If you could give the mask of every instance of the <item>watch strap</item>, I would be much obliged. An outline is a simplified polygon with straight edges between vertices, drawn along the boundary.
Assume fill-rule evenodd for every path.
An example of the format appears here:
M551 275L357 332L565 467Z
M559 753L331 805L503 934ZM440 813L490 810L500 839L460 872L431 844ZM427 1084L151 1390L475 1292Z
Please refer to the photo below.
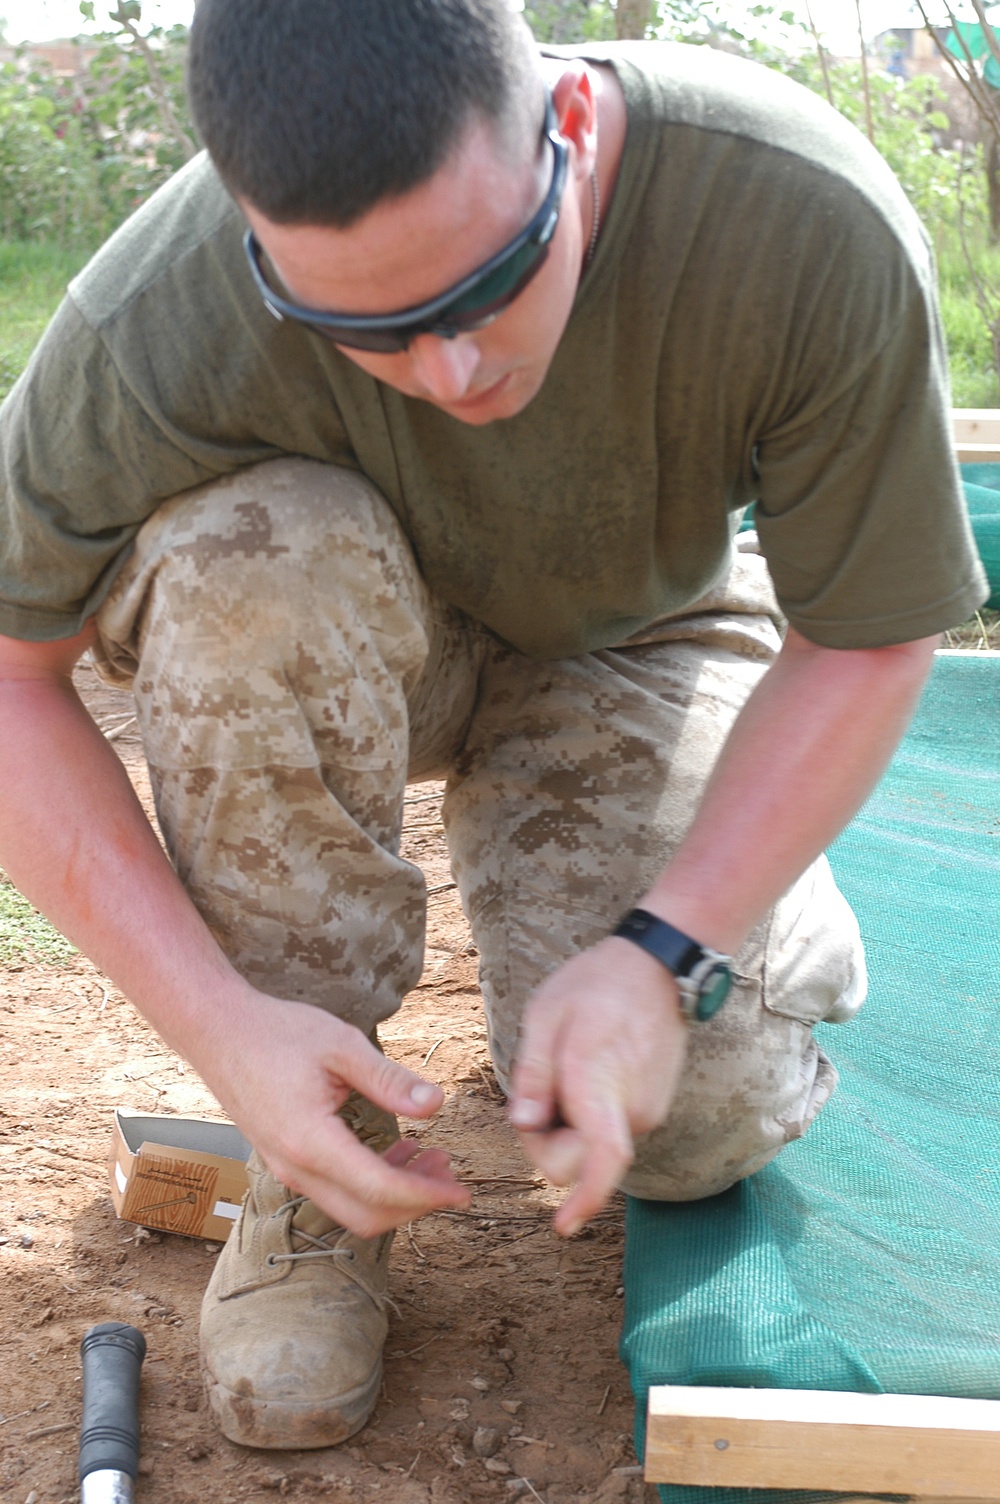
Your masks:
M655 958L673 974L677 984L683 1014L690 1021L703 1021L713 1016L727 996L731 981L731 958L698 943L665 921L642 909L632 909L611 933L630 940Z
M686 978L705 956L704 948L681 931L647 911L638 908L630 911L615 928L613 934L629 939L652 955L678 977Z

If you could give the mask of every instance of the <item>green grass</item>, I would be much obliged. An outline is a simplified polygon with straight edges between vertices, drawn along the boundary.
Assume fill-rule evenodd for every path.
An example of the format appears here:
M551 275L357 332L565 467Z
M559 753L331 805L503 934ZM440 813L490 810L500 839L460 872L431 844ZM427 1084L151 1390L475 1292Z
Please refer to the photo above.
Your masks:
M37 912L10 882L6 875L0 872L0 967L42 962L53 964L63 964L78 953L76 949Z
M33 348L59 303L68 283L88 259L86 252L64 250L51 243L20 243L0 241L0 400L5 396L25 366Z
M992 363L991 344L981 313L970 293L941 284L942 313L949 353L953 405L957 408L1000 408L1000 383Z
M938 247L938 268L942 315L948 347L954 406L961 408L1000 407L1000 384L994 364L991 339L984 314L980 306L965 255L956 238ZM1000 320L1000 248L977 244L973 249L977 270L991 304L991 315Z

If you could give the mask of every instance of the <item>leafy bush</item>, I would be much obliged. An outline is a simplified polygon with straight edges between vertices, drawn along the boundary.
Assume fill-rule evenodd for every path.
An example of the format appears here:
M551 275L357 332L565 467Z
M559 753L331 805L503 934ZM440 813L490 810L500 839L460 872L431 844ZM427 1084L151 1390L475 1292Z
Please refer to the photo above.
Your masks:
M981 149L971 148L963 159L962 152L947 144L950 124L945 108L948 98L936 78L922 74L906 80L873 69L868 73L874 143L889 164L933 237L945 226L957 227L960 202L964 201L966 215L981 219L986 210L983 172L970 173L968 169L973 163L981 168ZM867 130L861 63L838 61L827 65L834 107L862 131ZM784 70L820 94L827 90L816 56L805 55L796 59L787 59Z
M22 76L14 64L0 66L0 231L6 238L39 239L55 237L66 243L82 237L93 239L93 221L101 219L96 167L72 99L60 98L49 77L37 71Z
M117 28L99 35L100 49L87 72L85 129L99 165L102 192L112 219L118 223L188 160L197 149L188 109L185 82L186 26L140 30L141 8L137 0L123 0L109 16ZM93 0L84 0L79 9L88 20L96 17Z
M557 44L610 39L615 36L614 16L609 4L593 0L528 0L525 6L525 17L538 41Z
M745 4L735 8L730 0L651 0L649 35L682 41L720 45L769 63L791 51L799 51L806 30L793 12L765 4ZM616 37L616 5L610 0L526 0L525 17L539 42L572 44L577 42L610 39Z
M196 151L184 90L184 54L187 33L185 27L140 29L141 9L136 0L123 0L111 17L117 28L97 37L99 48L88 70L75 80L60 79L41 64L25 69L22 61L0 67L0 236L25 240L55 239L64 246L96 245ZM94 6L86 0L80 11L93 20Z

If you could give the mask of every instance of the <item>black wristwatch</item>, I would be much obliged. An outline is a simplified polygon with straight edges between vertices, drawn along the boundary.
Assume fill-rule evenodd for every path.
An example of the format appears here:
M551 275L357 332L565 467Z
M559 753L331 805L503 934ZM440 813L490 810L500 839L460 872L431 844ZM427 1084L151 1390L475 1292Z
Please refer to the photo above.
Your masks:
M732 958L703 946L671 925L643 909L632 909L614 930L613 934L630 940L660 961L676 978L683 1015L690 1021L706 1021L715 1015L725 1002L732 984Z

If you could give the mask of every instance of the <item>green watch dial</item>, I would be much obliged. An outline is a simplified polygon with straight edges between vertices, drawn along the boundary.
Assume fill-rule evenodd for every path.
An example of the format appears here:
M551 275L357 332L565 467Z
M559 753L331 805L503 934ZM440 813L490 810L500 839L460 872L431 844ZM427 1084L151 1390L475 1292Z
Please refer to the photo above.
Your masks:
M732 983L732 975L728 966L718 965L702 981L695 1009L695 1015L698 1021L707 1021L721 1008L729 994Z

